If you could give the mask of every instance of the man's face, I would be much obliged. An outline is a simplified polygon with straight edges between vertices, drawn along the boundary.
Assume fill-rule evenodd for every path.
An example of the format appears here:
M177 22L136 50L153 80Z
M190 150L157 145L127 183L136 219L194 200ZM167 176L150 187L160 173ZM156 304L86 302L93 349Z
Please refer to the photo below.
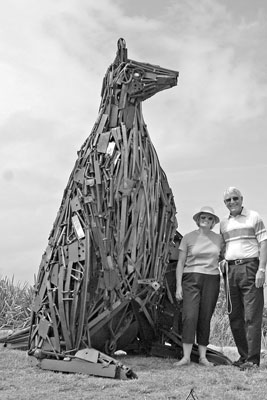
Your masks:
M229 192L225 197L224 202L226 206L229 210L231 215L235 216L241 213L243 200L243 197L241 197L235 192Z

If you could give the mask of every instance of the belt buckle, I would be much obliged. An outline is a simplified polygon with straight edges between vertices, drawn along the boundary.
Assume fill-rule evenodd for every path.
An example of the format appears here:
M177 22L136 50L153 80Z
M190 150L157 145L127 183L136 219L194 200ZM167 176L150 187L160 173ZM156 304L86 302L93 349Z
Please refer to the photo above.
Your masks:
M243 260L242 259L238 259L236 260L235 261L235 265L239 265L243 263Z

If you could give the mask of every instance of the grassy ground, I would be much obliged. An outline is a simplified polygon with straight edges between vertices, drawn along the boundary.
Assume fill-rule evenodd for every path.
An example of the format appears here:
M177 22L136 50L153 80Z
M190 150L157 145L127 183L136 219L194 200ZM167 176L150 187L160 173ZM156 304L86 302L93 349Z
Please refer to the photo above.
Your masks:
M0 400L41 400L45 399L54 400L70 400L101 399L105 400L126 399L159 400L194 399L189 394L193 388L195 397L199 400L217 399L232 400L249 400L253 399L262 400L266 399L267 387L267 360L263 360L260 368L244 372L235 367L231 366L202 367L194 363L186 367L178 368L173 365L175 360L151 357L125 356L118 358L123 364L130 367L138 376L138 380L119 380L75 374L65 374L46 371L29 366L26 353L18 350L12 350L0 347Z
M138 380L119 380L75 374L67 374L45 371L29 365L26 352L7 349L0 344L0 400L81 400L94 399L113 400L122 399L155 400L190 400L194 399L203 400L215 399L220 400L249 400L253 399L262 400L267 399L267 357L262 359L261 368L244 372L232 366L220 366L205 368L193 363L189 366L179 369L173 365L176 360L151 357L129 356L118 358L125 366L129 366L138 376ZM0 281L0 329L10 329L23 328L29 322L32 289L24 285L14 285L13 281L3 277ZM234 345L225 306L224 291L221 291L211 325L211 343L222 348ZM188 395L193 388L194 397ZM231 352L232 356L236 359L237 355ZM236 348L229 347L230 352ZM230 354L224 353L230 358Z

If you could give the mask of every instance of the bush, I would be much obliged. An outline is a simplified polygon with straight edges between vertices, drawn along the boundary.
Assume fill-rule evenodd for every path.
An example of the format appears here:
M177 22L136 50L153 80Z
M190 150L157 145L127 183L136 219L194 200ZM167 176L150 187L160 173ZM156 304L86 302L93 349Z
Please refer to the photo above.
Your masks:
M229 323L229 318L227 312L226 299L223 282L221 282L221 287L219 296L215 310L211 322L210 343L214 345L219 347L230 346L235 346Z
M220 292L216 307L211 322L210 343L214 345L219 347L230 346L235 346L234 340L231 332L227 310L226 299L223 280L221 286ZM267 310L265 307L263 311L262 332L262 348L267 348Z
M26 283L22 285L21 283L14 284L14 277L10 279L6 277L0 279L0 329L21 329L29 325L30 321L31 309L31 304L33 296L33 288Z

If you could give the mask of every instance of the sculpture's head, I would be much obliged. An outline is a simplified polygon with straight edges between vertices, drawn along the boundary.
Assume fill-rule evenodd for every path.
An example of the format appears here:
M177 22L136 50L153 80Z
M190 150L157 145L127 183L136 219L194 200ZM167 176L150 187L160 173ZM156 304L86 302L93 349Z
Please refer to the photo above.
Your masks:
M123 38L118 40L118 48L115 60L109 69L103 86L107 87L108 86L113 88L113 96L116 95L116 88L118 92L123 85L124 87L124 91L127 95L128 101L132 103L143 101L160 91L164 90L176 85L179 73L175 71L163 68L157 65L139 62L129 59L128 58L126 44Z

